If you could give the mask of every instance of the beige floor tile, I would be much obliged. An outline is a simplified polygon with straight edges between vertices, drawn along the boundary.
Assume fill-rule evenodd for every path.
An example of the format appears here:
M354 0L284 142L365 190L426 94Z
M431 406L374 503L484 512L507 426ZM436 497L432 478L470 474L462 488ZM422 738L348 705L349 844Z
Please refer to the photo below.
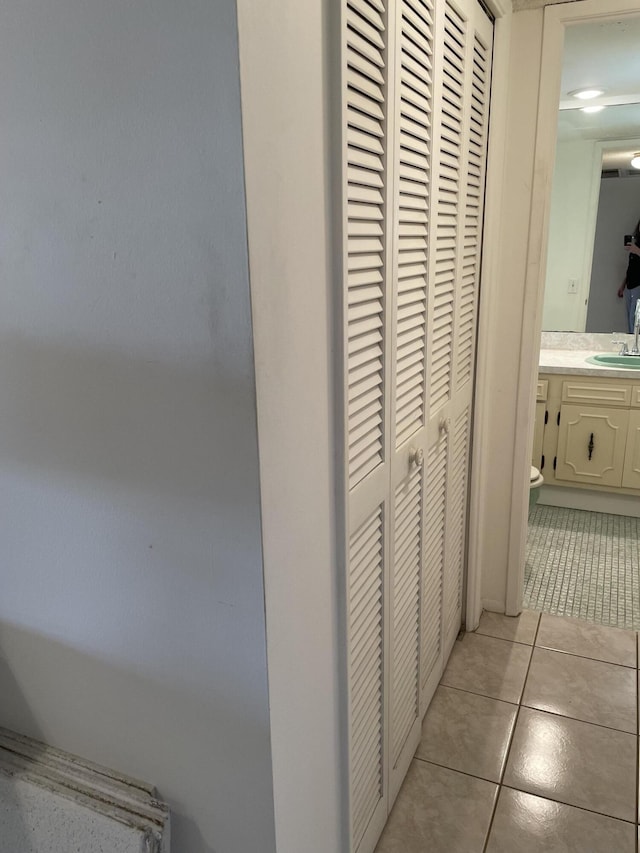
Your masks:
M632 631L599 625L576 619L549 615L543 613L541 619L535 646L566 652L585 657L628 666L636 668L636 634Z
M375 853L463 853L482 853L484 843L490 822L497 790L495 784L420 761L413 761Z
M633 824L503 787L500 793L486 853L542 853L546 851L560 851L569 853L635 853L635 828Z
M516 705L440 685L435 694L424 721L422 729L422 737L415 757L499 783L506 758L506 754L517 711Z
M535 647L522 700L523 705L636 734L637 727L636 671L626 667Z
M476 633L527 644L533 645L540 617L540 612L525 610L517 617L511 617L487 611L483 612Z
M529 646L473 633L463 635L463 639L456 642L447 667L441 681L445 686L454 687L508 702L519 703L532 650Z
M635 821L637 739L632 735L595 725L523 707L520 711L504 777L505 785L537 795L625 820Z

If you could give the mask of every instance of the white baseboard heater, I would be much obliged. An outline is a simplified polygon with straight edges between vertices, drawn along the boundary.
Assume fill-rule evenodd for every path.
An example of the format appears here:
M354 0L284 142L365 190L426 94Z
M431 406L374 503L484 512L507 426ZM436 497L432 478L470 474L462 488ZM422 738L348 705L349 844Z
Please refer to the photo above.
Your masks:
M170 853L169 808L157 798L153 787L77 757L53 748L33 739L0 728L0 853L132 853Z

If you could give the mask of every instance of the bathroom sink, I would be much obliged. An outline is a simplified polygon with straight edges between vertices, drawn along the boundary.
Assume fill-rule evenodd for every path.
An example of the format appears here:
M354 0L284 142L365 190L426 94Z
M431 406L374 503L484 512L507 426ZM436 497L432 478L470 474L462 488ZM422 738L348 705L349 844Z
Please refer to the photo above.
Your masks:
M640 370L640 355L631 355L623 356L615 354L605 353L588 357L586 361L593 364L615 368L633 369Z

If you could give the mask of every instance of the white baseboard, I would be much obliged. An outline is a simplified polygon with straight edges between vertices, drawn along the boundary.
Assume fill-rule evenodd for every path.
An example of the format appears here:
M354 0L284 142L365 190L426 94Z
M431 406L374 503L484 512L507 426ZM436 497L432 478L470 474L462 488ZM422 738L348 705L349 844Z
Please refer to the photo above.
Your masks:
M545 505L614 514L638 518L640 517L640 497L624 494L594 491L568 487L559 487L551 485L543 485L540 489L538 503Z

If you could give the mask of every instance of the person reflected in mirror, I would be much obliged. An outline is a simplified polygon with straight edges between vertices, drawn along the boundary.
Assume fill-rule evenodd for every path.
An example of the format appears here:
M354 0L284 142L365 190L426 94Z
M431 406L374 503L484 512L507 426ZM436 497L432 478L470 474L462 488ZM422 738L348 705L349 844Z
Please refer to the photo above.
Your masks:
M640 298L640 220L634 230L633 234L625 236L624 247L629 255L628 265L625 277L618 290L618 297L625 299L628 328L628 332L632 334L634 330L634 321L636 304Z

